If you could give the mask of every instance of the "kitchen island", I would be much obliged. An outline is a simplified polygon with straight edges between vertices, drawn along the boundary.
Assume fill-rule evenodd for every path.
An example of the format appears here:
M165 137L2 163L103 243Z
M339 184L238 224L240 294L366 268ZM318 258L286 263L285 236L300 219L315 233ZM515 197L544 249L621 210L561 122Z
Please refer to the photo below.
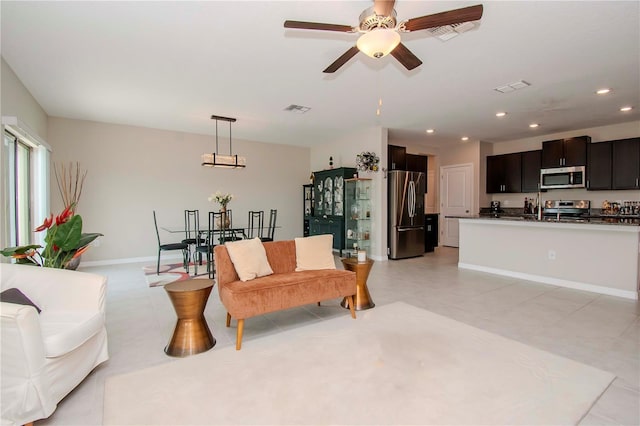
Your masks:
M613 223L597 221L585 222L545 221L527 220L520 218L500 218L479 217L475 218L460 218L459 267L543 283L628 298L637 300L640 286L640 226L636 223Z

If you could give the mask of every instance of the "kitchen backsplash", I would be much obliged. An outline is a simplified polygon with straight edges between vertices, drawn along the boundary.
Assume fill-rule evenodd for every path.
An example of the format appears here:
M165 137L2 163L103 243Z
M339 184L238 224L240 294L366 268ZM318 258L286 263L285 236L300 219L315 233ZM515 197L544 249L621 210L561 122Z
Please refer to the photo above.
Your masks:
M556 189L541 193L542 201L551 200L590 200L592 208L601 208L604 201L640 201L640 190L597 191L589 191L581 189ZM500 201L502 209L506 208L523 209L524 202L524 198L536 200L537 193L519 193L517 194L493 194L489 198L490 201ZM482 207L488 207L489 201L487 205Z

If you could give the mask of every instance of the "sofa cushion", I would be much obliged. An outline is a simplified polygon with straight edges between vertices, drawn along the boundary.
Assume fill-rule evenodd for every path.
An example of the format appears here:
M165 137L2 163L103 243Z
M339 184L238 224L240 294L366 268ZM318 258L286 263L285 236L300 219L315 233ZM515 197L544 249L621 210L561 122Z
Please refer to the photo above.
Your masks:
M231 316L235 318L247 318L265 313L281 310L329 299L356 294L356 281L354 272L336 269L334 270L318 270L294 272L265 276L245 283L238 281L231 282L221 288L219 292L221 300Z
M40 316L41 328L44 342L45 356L49 358L57 357L65 354L77 348L100 331L104 324L104 317L101 312L91 311L48 311L44 310Z
M39 314L42 310L34 303L23 293L19 289L15 288L10 288L5 290L0 293L0 301L2 302L30 306L34 307Z
M295 238L296 254L296 267L295 271L322 270L331 269L336 269L332 248L333 244L333 235L328 234L326 235L320 235L301 238Z
M237 274L241 281L245 282L256 278L274 274L267 259L266 252L259 237L252 239L224 243L233 264Z

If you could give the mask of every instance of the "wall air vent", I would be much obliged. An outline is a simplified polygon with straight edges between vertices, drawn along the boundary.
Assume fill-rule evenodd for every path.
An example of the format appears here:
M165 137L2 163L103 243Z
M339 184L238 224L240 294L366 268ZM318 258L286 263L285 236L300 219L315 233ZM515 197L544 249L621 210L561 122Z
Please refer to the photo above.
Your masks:
M303 106L292 104L283 109L285 110L283 111L288 111L300 114L304 114L312 108Z

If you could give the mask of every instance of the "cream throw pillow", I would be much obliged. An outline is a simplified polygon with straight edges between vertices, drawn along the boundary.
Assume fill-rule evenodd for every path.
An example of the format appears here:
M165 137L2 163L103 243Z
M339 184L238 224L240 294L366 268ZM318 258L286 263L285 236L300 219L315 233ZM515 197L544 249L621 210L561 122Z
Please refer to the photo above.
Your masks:
M269 264L264 247L260 239L256 237L255 239L242 240L231 242L226 242L225 246L236 271L241 281L245 282L256 278L273 274L273 272Z
M327 235L320 235L302 238L295 238L296 254L296 271L331 269L336 269L332 248L333 240L333 235L329 234Z

